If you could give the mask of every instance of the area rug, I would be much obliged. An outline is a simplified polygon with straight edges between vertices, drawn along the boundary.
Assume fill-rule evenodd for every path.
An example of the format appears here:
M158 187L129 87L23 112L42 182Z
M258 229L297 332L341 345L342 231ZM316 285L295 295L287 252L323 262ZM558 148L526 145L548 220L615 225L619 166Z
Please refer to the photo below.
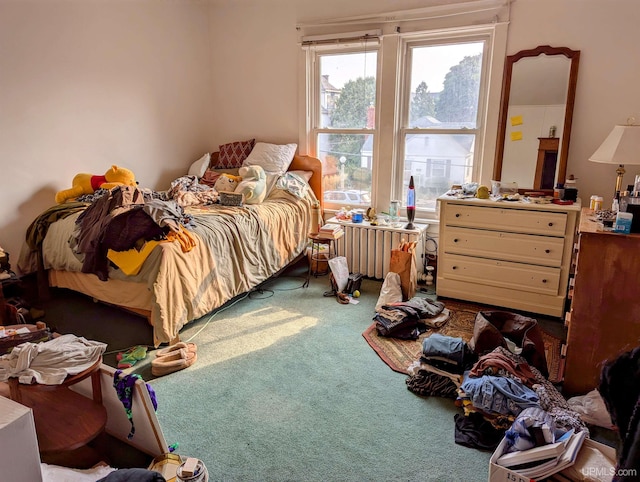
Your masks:
M400 373L408 374L408 368L411 364L419 359L422 351L422 340L434 333L439 333L446 336L457 337L469 342L472 338L475 320L477 312L484 309L496 309L472 303L468 303L460 301L446 300L444 305L450 312L449 320L439 329L431 329L424 333L416 340L404 340L395 338L379 336L376 329L375 322L364 331L363 336L368 343L386 364L393 370ZM545 347L545 352L549 373L549 380L554 383L560 382L560 369L562 341L541 329Z

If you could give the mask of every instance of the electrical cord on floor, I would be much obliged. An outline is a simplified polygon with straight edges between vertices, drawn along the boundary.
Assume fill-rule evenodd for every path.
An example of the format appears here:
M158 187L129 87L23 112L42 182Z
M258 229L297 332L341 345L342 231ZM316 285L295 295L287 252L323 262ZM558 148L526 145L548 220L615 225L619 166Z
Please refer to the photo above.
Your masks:
M205 329L217 314L223 312L232 307L239 302L249 297L252 291L249 291L242 296L235 300L231 303L211 313L202 327L186 340L183 341L190 342Z
M267 299L273 297L276 291L291 291L303 288L307 277L297 276L288 277L302 280L302 285L291 288L277 288L269 289L261 287L255 288L246 293L228 305L221 308L211 313L206 320L202 327L198 329L195 333L183 342L190 342L206 328L216 315L230 308L246 298L252 299ZM112 350L104 353L104 355L125 352L139 345L135 345L122 349ZM153 350L156 347L147 345L147 349ZM331 295L324 295L327 296L333 296L336 294L332 293ZM286 278L284 277L280 277L279 279Z
M257 299L259 300L266 299L270 298L274 296L274 290L262 288L255 288L249 292L249 299ZM259 295L254 295L257 293Z
M274 292L279 291L291 291L304 288L307 278L303 276L282 276L272 280L268 280L263 283L265 285L271 282L274 282L279 280L288 278L293 279L298 279L303 280L301 284L292 288L270 288L269 290Z
M218 314L233 306L246 298L253 299L267 299L274 296L274 291L288 291L301 288L304 286L302 285L298 287L287 289L267 289L260 287L254 288L228 305L211 313L203 326L198 331L188 338L185 342L189 342L191 341L206 328L213 318ZM256 296L255 293L262 295L268 292L269 296ZM293 277L297 279L302 277Z

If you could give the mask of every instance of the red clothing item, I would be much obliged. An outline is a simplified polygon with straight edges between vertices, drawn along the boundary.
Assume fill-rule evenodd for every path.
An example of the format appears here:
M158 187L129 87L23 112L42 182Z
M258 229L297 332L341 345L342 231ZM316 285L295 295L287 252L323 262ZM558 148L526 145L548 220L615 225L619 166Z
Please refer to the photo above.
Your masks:
M535 384L538 383L535 376L530 367L527 363L515 363L510 359L504 355L494 351L480 357L469 373L471 377L480 377L484 375L496 375L495 371L504 370L519 378L523 384L530 388Z
M98 190L102 184L106 183L107 181L106 176L102 175L95 175L91 177L91 186L93 190L94 191Z

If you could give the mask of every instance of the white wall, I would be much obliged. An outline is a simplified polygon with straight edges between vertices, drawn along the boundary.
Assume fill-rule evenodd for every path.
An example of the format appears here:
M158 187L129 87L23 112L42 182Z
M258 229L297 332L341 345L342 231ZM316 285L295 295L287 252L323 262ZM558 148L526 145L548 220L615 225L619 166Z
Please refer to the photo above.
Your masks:
M214 150L219 143L252 138L281 142L297 141L301 94L298 90L299 68L295 24L325 18L360 15L427 6L427 0L183 0L0 0L0 243L16 258L26 228L36 215L51 205L55 191L68 187L75 172L102 173L113 161L134 169L142 185L162 189L204 151ZM616 123L624 123L630 114L640 119L640 70L636 20L640 12L638 0L514 0L511 11L507 54L545 44L582 50L567 174L575 174L581 198L588 199L592 193L611 196L615 181L615 167L592 163L587 160ZM624 184L632 181L640 166L628 166Z
M191 0L59 0L39 0L17 1L0 0L0 245L10 252L12 264L15 268L26 228L36 216L53 204L55 191L70 187L73 176L79 172L103 174L112 163L133 169L141 186L167 189L172 179L185 172L190 162L210 150L209 136L211 123L211 69L209 43L209 7L206 2Z
M295 87L294 78L299 72L295 43L295 23L345 16L353 16L426 6L430 2L366 0L337 1L295 0L215 0L213 5L212 28L215 32L213 49L215 102L214 137L220 141L239 140L251 136L282 141L296 140L298 135L298 102L302 97ZM640 52L635 19L640 15L640 2L632 0L513 0L507 47L508 55L540 45L564 46L581 51L573 125L568 160L568 173L576 175L580 198L587 199L594 194L612 197L615 181L615 167L587 161L616 123L625 123L628 116L635 115L640 120L640 65L636 60ZM640 172L640 166L627 166L626 184L633 181L634 175ZM240 72L243 67L247 69L247 75L218 75L222 65L231 72Z

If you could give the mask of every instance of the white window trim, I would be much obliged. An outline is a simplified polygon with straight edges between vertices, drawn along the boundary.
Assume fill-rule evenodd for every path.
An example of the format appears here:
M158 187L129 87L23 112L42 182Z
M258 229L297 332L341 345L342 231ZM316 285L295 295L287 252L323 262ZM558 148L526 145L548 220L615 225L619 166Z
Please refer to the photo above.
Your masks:
M484 36L486 41L483 59L486 69L481 81L482 92L478 111L485 114L478 124L479 145L475 146L474 174L479 183L488 185L491 179L495 155L498 117L508 29L508 21L465 27L444 28L423 31L415 30L403 34L397 26L390 32L389 24L383 25L383 40L378 48L378 58L384 58L385 67L391 62L397 68L383 70L379 59L377 71L377 107L374 153L375 160L372 173L372 204L378 212L386 211L397 187L401 182L400 164L394 161L390 168L385 160L397 160L403 148L399 138L401 96L407 88L397 89L400 73L405 67L401 61L406 43L418 38L436 38L468 36ZM304 66L303 74L299 76L299 118L305 121L300 123L299 138L300 151L312 154L316 153L312 114L316 113L319 106L315 104L311 110L308 102L318 103L319 80L315 74L315 55L308 54L307 49L299 49L300 66ZM438 209L434 211L417 210L417 219L426 221L438 219ZM339 45L347 51L354 48L354 43L345 41ZM382 175L381 166L389 169ZM362 43L357 42L357 47L361 49ZM343 32L342 37L349 38ZM335 44L330 48L335 49Z

